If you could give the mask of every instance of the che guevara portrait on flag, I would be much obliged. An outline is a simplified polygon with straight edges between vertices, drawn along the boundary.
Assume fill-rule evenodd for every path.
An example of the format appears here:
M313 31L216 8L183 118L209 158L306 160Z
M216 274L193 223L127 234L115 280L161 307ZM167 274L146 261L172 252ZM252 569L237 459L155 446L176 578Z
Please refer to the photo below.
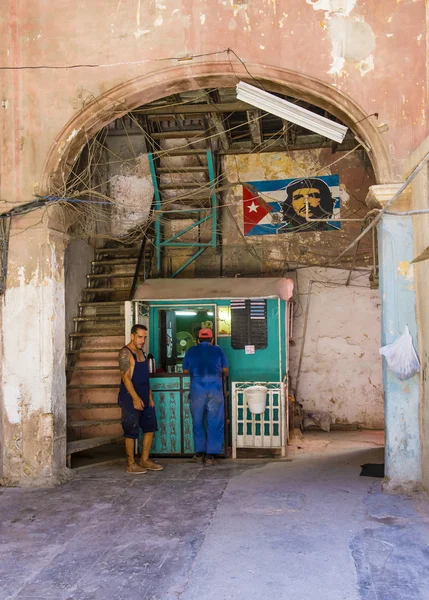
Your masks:
M340 191L338 175L325 176L293 179L247 182L243 184L243 205L244 235L249 236L311 231L322 231L337 230L341 228L341 224L335 220L340 216Z

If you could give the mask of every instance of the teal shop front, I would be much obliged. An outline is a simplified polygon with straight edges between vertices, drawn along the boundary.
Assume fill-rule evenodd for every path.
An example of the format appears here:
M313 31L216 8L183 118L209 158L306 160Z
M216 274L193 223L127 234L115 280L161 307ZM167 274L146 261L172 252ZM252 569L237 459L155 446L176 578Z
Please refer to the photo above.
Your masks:
M236 457L239 448L263 448L278 451L283 457L286 451L288 423L287 388L290 303L293 287L291 280L274 278L220 278L216 279L151 279L139 286L132 302L126 303L126 315L129 328L136 323L147 325L149 332L146 353L155 357L156 371L151 376L151 385L157 410L159 426L152 451L156 455L184 457L193 455L192 420L189 407L190 379L182 373L182 364L185 353L196 341L199 329L206 326L213 330L215 341L224 351L229 363L229 379L224 382L225 406L225 431L224 456ZM267 387L265 411L261 414L252 414L247 407L245 389L258 384Z

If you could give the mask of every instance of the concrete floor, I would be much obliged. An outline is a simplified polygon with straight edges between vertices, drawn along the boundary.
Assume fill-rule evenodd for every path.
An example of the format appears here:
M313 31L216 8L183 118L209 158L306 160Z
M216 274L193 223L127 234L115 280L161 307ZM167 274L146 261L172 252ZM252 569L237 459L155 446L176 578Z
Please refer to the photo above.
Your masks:
M166 470L137 477L125 474L122 463L81 471L74 480L56 489L34 490L0 489L0 599L83 600L258 600L262 598L285 600L429 600L429 505L427 495L392 496L381 493L380 480L359 476L361 463L383 461L382 436L379 432L325 433L311 433L291 447L286 462L225 462L214 468L203 468L185 461L165 461Z

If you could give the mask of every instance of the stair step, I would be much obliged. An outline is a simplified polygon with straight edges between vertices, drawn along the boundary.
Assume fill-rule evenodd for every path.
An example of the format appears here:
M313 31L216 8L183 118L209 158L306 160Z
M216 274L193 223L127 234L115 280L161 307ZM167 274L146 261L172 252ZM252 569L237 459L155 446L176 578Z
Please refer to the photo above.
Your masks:
M165 173L190 173L203 172L208 173L208 166L190 166L188 167L158 167L157 170L158 174Z
M101 307L114 306L118 306L120 307L124 305L123 301L100 301L96 302L83 302L79 303L79 307Z
M186 148L180 149L178 148L177 150L171 149L158 150L153 153L155 155L161 155L161 157L181 156L194 155L206 155L206 148L200 149L194 149Z
M67 444L67 456L75 453L111 443L122 438L122 436L114 435L108 436L103 436L85 439L69 442Z
M139 257L133 256L134 257L120 259L102 260L96 260L91 263L94 267L101 266L107 266L126 265L128 264L137 262L138 258Z
M121 348L90 348L84 349L86 348L82 348L80 349L67 351L67 354L94 353L119 353L120 349Z
M101 366L81 367L74 367L66 368L66 371L88 371L113 370L115 371L119 370L119 366L115 365L116 366Z
M210 190L208 182L177 182L175 183L171 183L161 184L159 187L160 190L162 190L188 189L193 188L199 189L203 187Z
M167 131L151 133L149 135L154 139L158 139L187 138L203 136L203 138L206 134L205 130L184 130L182 131Z
M116 254L114 253L123 254L128 253L128 254L132 253L138 256L139 251L139 247L114 247L112 248L100 248L95 250L96 254Z
M117 402L113 403L112 402L108 403L73 403L67 404L67 410L76 410L83 409L81 410L94 409L102 409L121 408Z
M130 289L128 288L120 287L116 287L104 288L100 287L98 288L85 288L84 287L83 292L88 293L96 293L117 292L123 292L127 294L128 296Z
M71 429L73 428L88 427L108 425L120 423L122 419L104 419L92 420L70 421L67 422L67 428Z
M175 220L184 219L188 220L190 219L194 219L198 216L200 218L207 215L201 215L201 211L209 211L209 208L200 209L202 208L196 208L192 210L189 209L185 211L176 210L171 212L166 208L166 212L162 213L162 218L166 220Z
M135 273L107 273L102 274L92 274L86 275L87 279L97 279L118 278L134 278Z
M119 383L117 384L75 384L69 385L68 384L67 389L101 389L99 388L106 389L112 389L119 388L120 384Z
M123 321L124 317L123 315L113 316L99 316L95 315L91 317L79 317L73 318L74 322L113 322L117 323L119 321Z
M212 201L211 200L209 193L203 196L201 195L190 196L180 195L177 197L162 197L162 205L167 203L168 204L175 203L204 202L208 203Z
M103 337L116 337L123 336L125 332L125 328L124 330L112 332L111 331L105 332L82 332L76 333L78 332L71 333L70 332L69 337L75 338L90 337L99 337L103 334ZM101 351L99 348L97 351Z

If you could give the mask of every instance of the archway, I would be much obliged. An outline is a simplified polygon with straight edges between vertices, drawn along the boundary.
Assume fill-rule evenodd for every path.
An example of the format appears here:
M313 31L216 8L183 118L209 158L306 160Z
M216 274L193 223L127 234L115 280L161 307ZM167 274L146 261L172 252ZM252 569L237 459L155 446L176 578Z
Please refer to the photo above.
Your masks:
M58 136L45 162L41 180L41 187L46 193L67 180L70 171L85 144L103 128L113 120L121 117L135 108L171 94L211 87L233 87L239 78L252 82L247 73L234 71L230 63L207 63L194 66L182 66L164 70L121 85L100 97L90 104L65 126ZM252 65L249 67L257 80L263 83L264 87L269 90L302 99L327 110L348 125L370 150L369 154L375 173L377 182L391 181L390 164L386 150L377 129L361 108L335 89L319 81L292 72Z
M134 108L170 94L207 87L223 87L234 86L240 79L252 83L252 79L246 71L232 66L230 62L209 62L196 65L183 65L158 71L130 81L116 87L97 98L80 111L63 129L58 135L45 161L40 181L40 189L47 194L54 184L58 185L65 181L71 168L87 141L101 129L116 118L121 117ZM375 124L355 102L335 88L315 79L299 73L267 66L250 64L247 68L254 78L262 83L267 90L284 93L305 100L329 111L353 130L369 148L371 160L378 184L392 182L392 172L388 152Z

